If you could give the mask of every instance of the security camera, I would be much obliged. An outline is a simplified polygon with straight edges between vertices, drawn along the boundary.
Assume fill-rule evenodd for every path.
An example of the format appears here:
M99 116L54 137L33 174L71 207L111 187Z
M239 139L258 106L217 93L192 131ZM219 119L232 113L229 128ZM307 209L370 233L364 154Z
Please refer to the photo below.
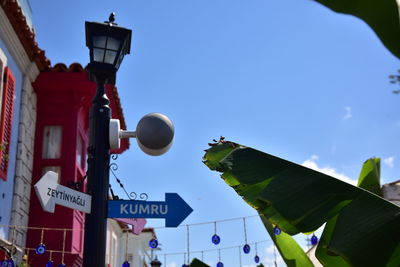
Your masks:
M118 149L120 146L120 138L136 138L138 144L141 150L147 154L154 156L158 156L163 154L168 151L172 144L174 133L174 127L172 122L166 115L159 113L150 113L141 118L136 128L136 131L129 131L121 130L119 120L113 119L110 120L110 149Z

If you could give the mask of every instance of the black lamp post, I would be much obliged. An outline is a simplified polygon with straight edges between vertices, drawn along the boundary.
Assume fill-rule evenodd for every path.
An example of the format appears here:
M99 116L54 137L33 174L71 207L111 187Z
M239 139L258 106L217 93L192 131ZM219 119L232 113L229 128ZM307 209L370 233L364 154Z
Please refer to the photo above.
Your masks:
M93 99L90 112L89 125L88 171L87 175L88 183L87 191L92 197L91 213L86 215L85 224L84 252L83 267L105 267L106 238L107 226L107 208L109 181L109 160L110 162L109 128L111 113L108 105L109 101L106 95L105 88L105 83L115 84L115 76L125 54L129 54L130 50L131 34L131 30L119 27L114 22L115 13L112 13L108 21L104 23L90 22L85 22L86 34L86 44L90 50L90 61L89 68L91 80L97 83L96 95Z

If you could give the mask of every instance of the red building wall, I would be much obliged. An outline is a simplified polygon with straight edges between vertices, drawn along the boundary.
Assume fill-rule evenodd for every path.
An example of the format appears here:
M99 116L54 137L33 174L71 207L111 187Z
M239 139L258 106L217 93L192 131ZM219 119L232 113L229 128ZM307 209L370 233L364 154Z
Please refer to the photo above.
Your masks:
M89 112L96 85L88 80L87 74L79 64L72 64L68 70L64 65L58 65L51 71L41 73L33 85L37 95L37 115L32 186L51 168L59 172L59 183L79 191L85 192L85 184L84 180L86 169L86 158L88 142L88 122ZM56 205L54 213L45 212L41 206L35 192L32 187L29 217L29 227L27 241L27 248L36 248L42 241L48 251L42 255L37 255L33 249L29 252L28 259L32 267L44 266L50 258L50 251L53 251L51 256L56 267L64 256L64 263L68 266L82 266L84 216L82 212ZM61 127L61 150L59 155L49 159L43 154L45 136L48 132L46 126L54 126ZM112 110L113 118L121 119L123 127L125 126L124 120L116 88L111 86L107 86L107 92ZM129 144L124 140L121 150L113 152L121 153L128 148Z

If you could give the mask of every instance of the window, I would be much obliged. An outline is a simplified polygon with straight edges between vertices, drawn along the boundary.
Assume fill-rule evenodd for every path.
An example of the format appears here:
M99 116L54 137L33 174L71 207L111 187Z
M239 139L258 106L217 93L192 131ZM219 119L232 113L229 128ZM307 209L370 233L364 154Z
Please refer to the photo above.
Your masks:
M8 164L9 146L11 137L11 133L13 110L14 100L15 82L15 78L9 68L5 66L4 73L4 78L2 100L2 105L0 120L0 178L6 181L7 177Z
M77 141L77 147L76 162L79 167L83 168L84 163L83 160L84 151L83 150L83 141L81 136L78 132Z
M45 126L43 130L43 137L42 158L45 159L57 159L61 157L61 150L62 130L62 126Z

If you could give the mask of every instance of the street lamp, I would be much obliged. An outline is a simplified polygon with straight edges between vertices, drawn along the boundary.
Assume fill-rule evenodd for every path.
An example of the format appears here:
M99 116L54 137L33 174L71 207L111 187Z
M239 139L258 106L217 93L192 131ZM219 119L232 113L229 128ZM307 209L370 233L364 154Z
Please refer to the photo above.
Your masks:
M103 23L91 22L85 22L86 34L86 44L90 51L90 62L89 67L90 79L97 83L96 95L93 99L89 117L89 136L87 186L87 191L92 197L91 213L86 215L85 224L83 267L105 267L106 238L107 224L107 206L109 182L109 165L110 159L109 128L111 113L105 90L105 83L115 84L115 76L125 54L129 54L130 50L131 34L131 30L119 27L114 22L115 13L111 13L109 21Z
M151 113L144 116L139 122L135 131L121 130L119 120L111 119L111 111L105 89L105 84L115 84L116 75L125 54L130 54L131 30L117 26L114 12L105 23L85 22L86 34L86 44L90 51L90 59L89 68L90 80L95 81L97 85L96 94L93 99L89 117L89 135L87 185L87 192L92 197L90 214L86 214L85 225L83 267L103 267L105 264L108 200L109 176L110 148L119 149L121 138L136 138L139 146L145 153L155 156L163 154L171 147L174 135L174 127L171 120L166 116L160 113Z

